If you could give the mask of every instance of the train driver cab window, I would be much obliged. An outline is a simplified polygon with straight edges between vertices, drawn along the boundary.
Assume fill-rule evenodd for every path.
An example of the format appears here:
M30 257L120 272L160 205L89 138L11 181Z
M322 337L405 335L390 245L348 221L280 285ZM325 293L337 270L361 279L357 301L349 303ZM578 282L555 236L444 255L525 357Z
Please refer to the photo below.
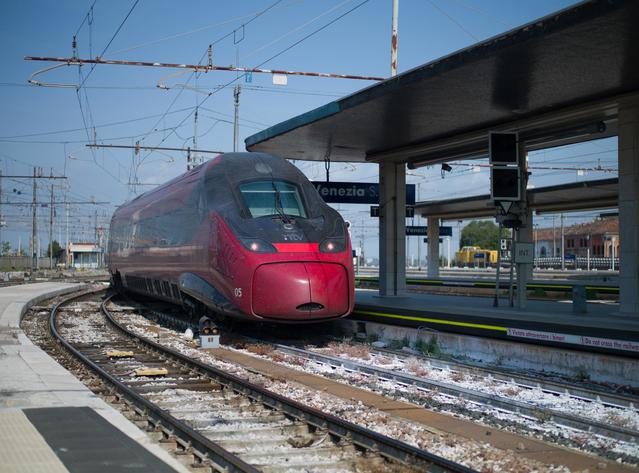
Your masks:
M294 216L303 218L307 218L306 211L297 186L293 184L282 181L272 180L260 180L241 184L239 187L241 194L252 218L265 216L282 215Z

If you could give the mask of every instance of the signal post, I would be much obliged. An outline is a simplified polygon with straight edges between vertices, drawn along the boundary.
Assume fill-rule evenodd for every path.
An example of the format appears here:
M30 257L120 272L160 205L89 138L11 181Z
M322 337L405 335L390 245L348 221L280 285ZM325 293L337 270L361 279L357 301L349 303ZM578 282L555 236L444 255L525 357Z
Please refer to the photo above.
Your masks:
M496 210L496 219L500 225L513 230L513 244L511 250L511 286L508 294L512 294L512 269L514 264L517 270L517 307L523 310L526 306L527 295L526 291L528 279L532 276L532 264L534 260L534 250L532 242L532 213L527 206L526 192L528 177L526 153L524 142L520 141L517 133L501 132L490 132L489 137L489 157L491 168L491 198L494 202ZM498 299L499 281L497 280L495 305L498 305Z

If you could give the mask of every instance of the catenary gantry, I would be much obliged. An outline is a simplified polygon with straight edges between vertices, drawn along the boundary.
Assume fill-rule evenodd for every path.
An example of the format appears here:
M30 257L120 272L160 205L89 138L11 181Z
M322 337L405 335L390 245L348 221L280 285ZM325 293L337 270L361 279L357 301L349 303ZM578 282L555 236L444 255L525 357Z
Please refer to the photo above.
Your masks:
M639 315L639 65L635 53L639 48L639 2L628 0L594 0L580 3L413 69L279 124L247 138L246 145L249 150L275 153L293 159L346 161L379 163L382 210L380 221L380 290L383 295L399 295L405 288L404 262L405 258L404 198L405 168L463 158L486 157L487 133L491 130L518 131L528 150L616 135L619 139L619 197L621 257L620 275L621 312Z

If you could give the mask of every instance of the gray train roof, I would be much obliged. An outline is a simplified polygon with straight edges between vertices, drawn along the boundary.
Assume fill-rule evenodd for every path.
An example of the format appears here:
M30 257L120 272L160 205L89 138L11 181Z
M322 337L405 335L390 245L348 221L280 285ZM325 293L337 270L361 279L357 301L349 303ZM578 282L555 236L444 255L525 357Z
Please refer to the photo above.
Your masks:
M618 177L609 179L595 180L530 189L527 192L528 206L538 212L554 212L611 208L618 207ZM415 212L424 217L435 217L450 220L495 216L495 206L489 194L484 195L426 202L418 202L415 206Z
M278 154L291 159L323 160L330 147L330 160L359 162L387 160L428 163L463 157L475 157L485 152L487 131L493 129L512 129L520 131L532 149L616 134L616 117L619 99L639 91L639 62L635 59L639 46L639 2L632 0L597 0L580 3L401 74L281 123L245 139L247 149ZM605 133L591 136L589 131L578 131L586 126L603 122L608 126Z

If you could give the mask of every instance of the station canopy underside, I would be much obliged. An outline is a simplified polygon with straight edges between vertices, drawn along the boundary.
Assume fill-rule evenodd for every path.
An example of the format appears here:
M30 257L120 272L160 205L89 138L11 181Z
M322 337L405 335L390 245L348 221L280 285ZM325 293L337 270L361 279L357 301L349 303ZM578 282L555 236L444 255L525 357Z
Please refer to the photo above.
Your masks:
M595 180L531 189L527 190L527 200L529 208L539 213L572 211L614 208L618 206L618 178ZM489 195L476 196L419 203L415 204L415 212L424 217L434 217L446 220L456 220L472 218L491 217L496 213L494 202Z
M396 76L262 131L246 139L247 150L278 154L290 159L307 160L324 160L328 152L332 161L368 162L391 161L417 166L453 159L484 157L487 152L487 134L489 130L519 131L528 149L533 149L615 135L619 102L639 92L639 62L636 57L639 45L639 1L608 0L583 2Z

